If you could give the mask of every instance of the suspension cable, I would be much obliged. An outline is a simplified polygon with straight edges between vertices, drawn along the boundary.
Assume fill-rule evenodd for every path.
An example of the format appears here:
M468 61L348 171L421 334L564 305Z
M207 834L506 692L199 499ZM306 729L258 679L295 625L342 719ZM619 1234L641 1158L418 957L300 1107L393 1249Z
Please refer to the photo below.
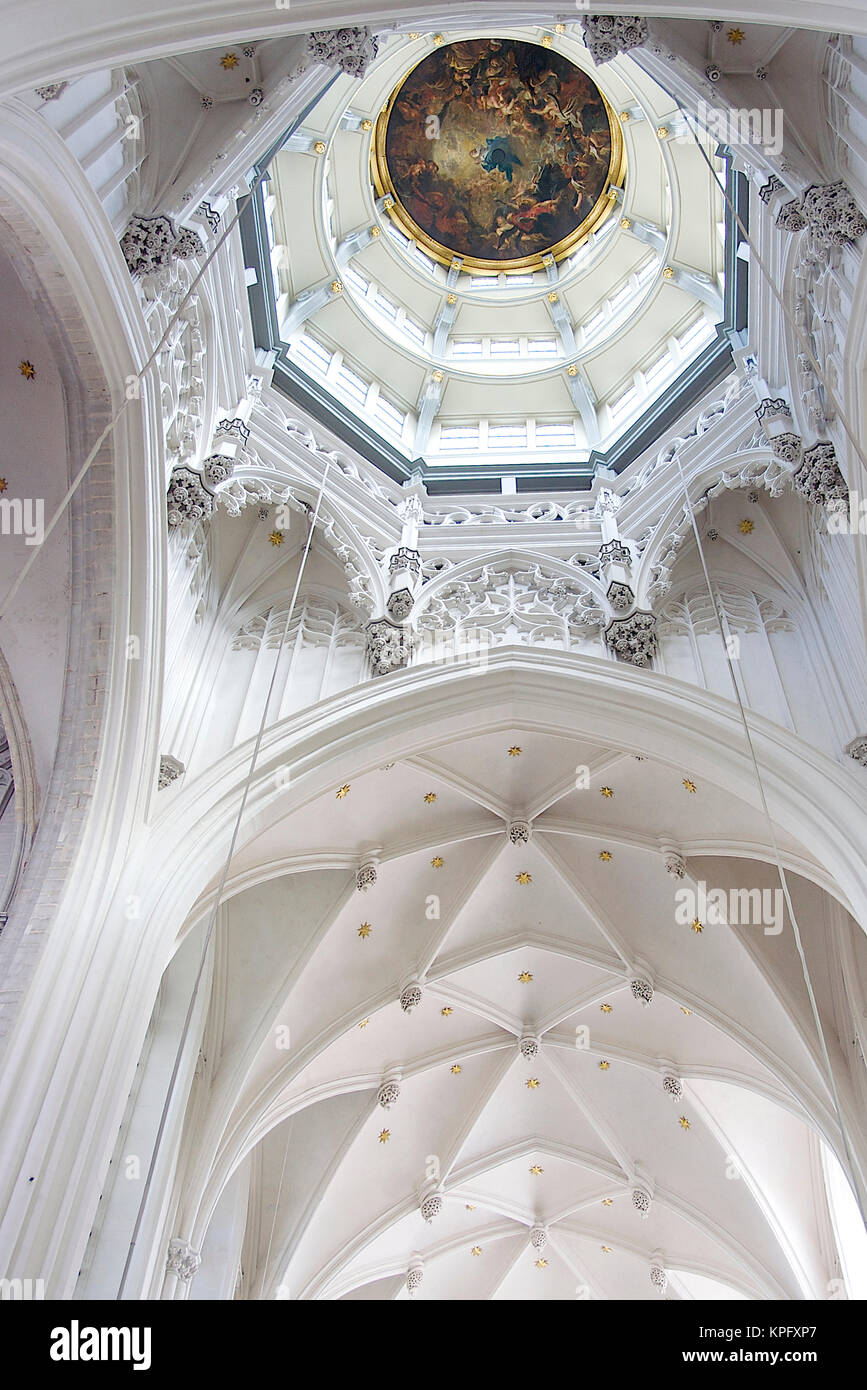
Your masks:
M118 1291L118 1300L122 1299L153 1179L171 1102L191 1024L193 1013L230 867L234 854L267 722L268 713L277 677L280 660L292 619L314 534L331 464L329 459L325 465L315 507L309 522L309 529L286 620L283 629L241 798L225 860L213 900L204 937L200 961L180 1037L146 1177Z

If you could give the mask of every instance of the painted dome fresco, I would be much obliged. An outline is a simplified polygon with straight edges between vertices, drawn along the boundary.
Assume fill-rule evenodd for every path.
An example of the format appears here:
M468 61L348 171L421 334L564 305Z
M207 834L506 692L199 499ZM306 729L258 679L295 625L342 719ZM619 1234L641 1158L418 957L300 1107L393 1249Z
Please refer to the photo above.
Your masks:
M510 38L482 38L454 42L430 52L396 87L378 120L374 148L374 180L378 192L391 198L390 215L435 258L447 265L457 256L469 267L494 271L537 264L543 256L565 257L604 218L611 206L606 189L623 178L623 141L618 120L589 74L562 55L542 46Z

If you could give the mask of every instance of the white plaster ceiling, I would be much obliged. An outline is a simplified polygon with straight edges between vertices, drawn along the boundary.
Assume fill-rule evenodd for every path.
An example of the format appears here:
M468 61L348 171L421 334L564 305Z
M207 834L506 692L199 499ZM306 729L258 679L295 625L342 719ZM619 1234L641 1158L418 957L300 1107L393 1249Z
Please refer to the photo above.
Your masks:
M206 1130L215 1142L209 1200L248 1151L259 1156L254 1195L259 1245L244 1256L248 1276L264 1298L406 1298L405 1273L415 1259L425 1263L419 1299L628 1299L658 1297L648 1274L654 1262L666 1267L669 1298L812 1298L825 1296L821 1209L814 1192L818 1146L814 1128L833 1128L832 1111L790 934L706 924L700 933L674 919L676 881L666 873L662 844L678 844L687 860L686 885L770 886L767 826L744 801L704 781L689 791L690 770L584 741L578 729L556 736L509 724L356 774L300 810L274 820L233 862L234 896L223 911L225 967L211 1021L219 1064ZM781 851L801 868L789 880L832 1049L843 1045L833 1032L824 945L827 899L810 877L823 874L806 849L777 827ZM420 1195L432 1175L445 1202L431 1225L419 1215ZM355 889L355 867L370 856L378 860L378 881L363 893ZM397 1001L403 984L423 979L422 1003L407 1014ZM400 1097L389 1111L377 1104L378 1087L390 1075L400 1077ZM531 842L510 844L505 827L520 817L533 817ZM644 1181L655 1195L646 1219L632 1205L631 1188ZM636 973L654 981L654 1001L645 1008L630 991ZM683 1079L684 1095L674 1102L662 1089L667 1071ZM540 1039L539 1053L528 1062L518 1049L523 1035ZM532 1226L544 1226L549 1242L540 1253L529 1242Z

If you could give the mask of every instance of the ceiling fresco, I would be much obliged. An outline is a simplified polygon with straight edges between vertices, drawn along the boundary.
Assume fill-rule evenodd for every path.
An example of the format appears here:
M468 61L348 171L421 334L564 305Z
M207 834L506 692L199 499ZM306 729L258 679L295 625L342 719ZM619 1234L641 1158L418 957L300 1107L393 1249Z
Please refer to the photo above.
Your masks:
M587 73L561 55L535 44L511 39L486 38L452 43L431 53L411 71L391 96L378 122L374 151L374 180L378 193L390 199L389 212L437 259L447 264L459 256L468 267L497 271L537 264L543 256L564 257L601 221L611 207L606 190L623 176L623 143L618 120Z

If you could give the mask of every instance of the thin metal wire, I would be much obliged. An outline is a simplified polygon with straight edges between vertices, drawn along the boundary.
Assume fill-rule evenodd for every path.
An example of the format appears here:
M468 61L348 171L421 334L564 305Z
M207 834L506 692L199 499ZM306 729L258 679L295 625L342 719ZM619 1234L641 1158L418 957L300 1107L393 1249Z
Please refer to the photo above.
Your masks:
M863 469L867 475L867 458L860 445L857 433L850 424L847 415L828 383L807 336L790 311L781 293L749 234L727 190L723 187L722 194L730 212L750 250L750 260L755 260L766 282L784 317L792 329L820 382L827 398L840 420L848 440ZM678 97L672 93L681 115L714 180L718 183L717 174L698 135L696 126L692 124Z
M136 395L125 395L123 402L101 432L44 530L42 542L32 549L25 564L0 605L0 621L4 617L46 542L63 515L106 439L114 429L132 400L137 399ZM140 370L126 378L127 390L130 378L140 383L158 358L183 311L219 249L233 231L266 171L262 170L248 192L238 202L236 212L218 240L211 249L178 305L159 340Z
M860 1190L859 1177L852 1155L824 1033L802 942L801 935L766 796L764 786L731 655L722 605L713 587L679 455L675 455L682 487L704 576L725 651L725 657L749 752L785 901L792 926L795 944L800 959L803 977L827 1073L826 1079L831 1092L856 1199L866 1224L866 1206Z
M291 1141L292 1127L290 1122L286 1143L276 1197L274 1203L270 1233L264 1261L260 1286L260 1293L264 1293L273 1240L283 1187L285 1173Z
M690 519L705 580L723 643L726 661L755 775L773 849L782 889L792 925L795 944L825 1066L849 1169L852 1188L863 1220L867 1227L867 1200L861 1189L860 1174L854 1161L834 1075L797 920L780 854L775 832L726 634L723 607L713 588L680 457L675 454L686 506ZM806 336L794 319L748 233L727 191L723 188L723 196L758 266L781 310L804 348L829 400L837 413L856 455L866 468L867 462L844 412L827 383ZM716 174L696 130L675 94L674 99L700 153L713 178Z
M267 721L268 712L276 681L280 659L289 629L315 530L331 463L330 459L325 466L314 511L310 520L309 530L271 677L234 827L220 879L215 894L203 942L201 957L179 1041L134 1227L118 1291L118 1300L122 1299L152 1182L174 1090L191 1024L193 1012L229 870L234 853Z

